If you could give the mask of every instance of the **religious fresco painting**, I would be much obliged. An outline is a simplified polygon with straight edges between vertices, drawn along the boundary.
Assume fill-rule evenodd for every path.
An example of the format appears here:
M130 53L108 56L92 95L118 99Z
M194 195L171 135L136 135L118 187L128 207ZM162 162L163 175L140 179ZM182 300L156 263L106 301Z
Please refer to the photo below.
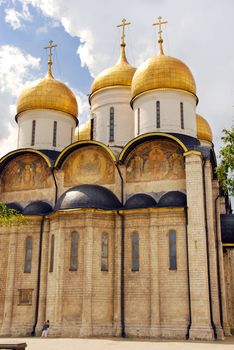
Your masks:
M68 187L81 184L93 183L94 184L113 184L115 180L115 172L114 163L106 153L106 152L99 148L92 146L77 150L68 157L63 166L64 176L64 186Z
M8 163L3 172L1 178L2 184L2 188L3 192L9 192L25 190L30 190L47 188L51 187L52 183L52 178L49 167L45 161L40 157L36 155L32 154L26 154L17 157L13 160Z
M156 181L172 179L185 179L185 174L183 152L179 146L175 143L169 141L159 140L145 142L138 146L131 152L127 158L126 163L126 182L133 182Z

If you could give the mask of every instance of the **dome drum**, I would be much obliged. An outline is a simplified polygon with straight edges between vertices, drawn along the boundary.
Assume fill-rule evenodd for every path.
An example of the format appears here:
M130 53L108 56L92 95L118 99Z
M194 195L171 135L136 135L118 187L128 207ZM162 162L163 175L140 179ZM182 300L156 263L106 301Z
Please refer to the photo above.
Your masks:
M196 107L196 102L194 96L183 91L167 90L166 91L158 90L143 94L134 101L133 105L135 116L135 136L146 133L154 132L154 131L175 133L188 135L196 138L196 123L195 119ZM159 113L159 127L157 124L157 113ZM183 113L183 125L181 121L181 113ZM181 107L184 110L181 112ZM158 110L157 107L157 102L158 104Z

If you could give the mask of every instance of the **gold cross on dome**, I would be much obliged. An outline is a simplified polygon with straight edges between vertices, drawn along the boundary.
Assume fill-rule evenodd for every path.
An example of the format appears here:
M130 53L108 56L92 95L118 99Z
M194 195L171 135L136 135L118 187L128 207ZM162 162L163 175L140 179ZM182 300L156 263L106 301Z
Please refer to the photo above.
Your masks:
M121 46L125 46L125 40L124 42L125 34L125 26L132 24L130 22L126 22L126 20L124 17L122 20L122 24L116 26L118 27L122 27L122 33L121 40L122 38Z
M157 26L158 24L159 28L159 31L158 32L160 41L162 38L161 36L162 32L162 24L165 24L169 22L165 21L162 21L162 17L160 15L158 18L158 22L154 23L153 25Z
M49 49L48 59L48 63L52 64L52 49L58 46L56 45L58 44L53 44L53 40L51 40L50 39L49 44L46 48L45 46L44 49Z

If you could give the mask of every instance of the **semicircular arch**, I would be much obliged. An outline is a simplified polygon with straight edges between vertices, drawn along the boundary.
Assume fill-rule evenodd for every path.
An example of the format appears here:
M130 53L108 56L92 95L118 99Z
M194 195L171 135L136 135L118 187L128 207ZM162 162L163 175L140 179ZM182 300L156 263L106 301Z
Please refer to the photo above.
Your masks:
M173 141L174 141L181 147L184 152L188 152L188 148L186 146L180 139L173 135L165 133L157 132L152 132L154 133L149 133L138 136L127 143L121 153L120 153L118 161L122 163L123 163L129 154L135 147L144 142L147 141L158 139L167 139Z
M90 140L85 140L83 141L79 141L75 142L63 149L63 150L59 155L56 160L54 166L56 167L55 168L59 169L62 167L63 163L70 154L75 151L81 148L92 145L95 146L99 147L105 151L109 155L113 162L116 162L116 158L114 154L109 147L102 143L98 141Z

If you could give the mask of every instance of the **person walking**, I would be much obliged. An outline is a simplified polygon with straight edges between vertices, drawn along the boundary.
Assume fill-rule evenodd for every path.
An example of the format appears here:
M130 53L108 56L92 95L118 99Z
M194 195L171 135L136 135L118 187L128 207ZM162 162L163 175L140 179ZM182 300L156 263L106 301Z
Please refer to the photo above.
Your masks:
M47 337L48 336L48 332L50 325L49 320L48 320L44 322L42 330L42 334L41 337Z

